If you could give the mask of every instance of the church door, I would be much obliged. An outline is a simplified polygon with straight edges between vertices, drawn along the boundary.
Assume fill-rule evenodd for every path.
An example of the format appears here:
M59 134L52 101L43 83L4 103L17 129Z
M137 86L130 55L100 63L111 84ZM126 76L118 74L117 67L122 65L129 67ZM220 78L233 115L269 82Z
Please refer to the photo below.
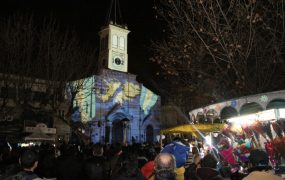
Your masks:
M123 143L123 135L124 129L122 121L116 121L113 123L112 132L112 142L115 143Z
M146 142L149 143L153 143L154 136L153 133L153 127L150 125L148 125L146 129Z

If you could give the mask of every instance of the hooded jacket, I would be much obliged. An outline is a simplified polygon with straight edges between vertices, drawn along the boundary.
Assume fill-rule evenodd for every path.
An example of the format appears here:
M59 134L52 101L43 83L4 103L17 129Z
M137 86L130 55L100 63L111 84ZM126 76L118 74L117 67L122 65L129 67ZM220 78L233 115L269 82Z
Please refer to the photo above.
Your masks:
M173 141L173 142L167 145L162 149L161 153L169 153L173 155L174 155L176 162L176 167L179 168L185 165L186 162L188 158L190 148L182 143L178 141Z

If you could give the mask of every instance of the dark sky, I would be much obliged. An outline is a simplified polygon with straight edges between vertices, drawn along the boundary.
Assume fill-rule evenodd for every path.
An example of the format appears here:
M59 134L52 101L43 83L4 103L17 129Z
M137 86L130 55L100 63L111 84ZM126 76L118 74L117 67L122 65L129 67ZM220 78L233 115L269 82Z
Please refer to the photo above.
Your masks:
M110 8L110 0L11 0L6 1L5 5L1 4L0 11L1 17L4 18L8 15L17 12L25 12L32 13L36 16L42 17L43 16L49 16L52 12L60 24L75 30L80 34L82 41L91 42L91 46L94 46L94 50L98 50L99 44L98 34L100 27L104 25L107 19L107 15ZM150 85L149 80L150 78L155 77L155 69L152 63L148 62L151 55L149 50L151 40L157 40L161 39L163 30L161 23L155 19L155 12L153 8L155 0L145 0L141 1L135 0L117 0L120 5L122 20L127 24L130 31L128 42L129 64L129 72L138 75L138 80L143 83Z

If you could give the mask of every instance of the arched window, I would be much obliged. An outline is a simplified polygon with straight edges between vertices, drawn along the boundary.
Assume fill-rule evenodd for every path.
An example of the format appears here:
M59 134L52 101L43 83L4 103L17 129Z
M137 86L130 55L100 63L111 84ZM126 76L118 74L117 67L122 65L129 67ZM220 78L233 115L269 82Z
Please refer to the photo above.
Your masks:
M126 49L125 48L125 44L124 37L120 37L119 44L119 48L122 50Z
M219 122L219 118L217 112L213 109L211 109L207 111L206 115L206 119L207 123L214 123Z
M113 35L112 40L112 47L117 48L118 48L118 36L117 35Z
M266 109L273 109L276 108L274 109L281 108L285 108L285 99L275 99L271 101L270 101L267 106Z
M198 122L199 123L205 123L205 116L203 112L198 112L196 118L196 119Z
M225 120L230 118L233 117L237 116L238 114L237 110L234 108L230 106L227 106L225 107L221 110L220 115L221 120Z
M243 115L255 113L262 111L263 109L260 104L259 104L255 102L250 102L252 103L247 103L242 106L240 110L240 115Z

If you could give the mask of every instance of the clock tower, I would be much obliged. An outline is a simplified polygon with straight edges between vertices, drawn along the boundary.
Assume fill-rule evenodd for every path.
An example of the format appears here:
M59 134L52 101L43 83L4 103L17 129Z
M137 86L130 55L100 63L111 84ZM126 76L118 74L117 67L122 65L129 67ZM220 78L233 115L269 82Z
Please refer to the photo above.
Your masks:
M100 65L104 67L109 69L123 72L127 72L128 70L128 63L127 42L127 38L129 31L126 26L122 26L120 25L109 23L110 24L105 27L99 32L100 40L99 61Z

